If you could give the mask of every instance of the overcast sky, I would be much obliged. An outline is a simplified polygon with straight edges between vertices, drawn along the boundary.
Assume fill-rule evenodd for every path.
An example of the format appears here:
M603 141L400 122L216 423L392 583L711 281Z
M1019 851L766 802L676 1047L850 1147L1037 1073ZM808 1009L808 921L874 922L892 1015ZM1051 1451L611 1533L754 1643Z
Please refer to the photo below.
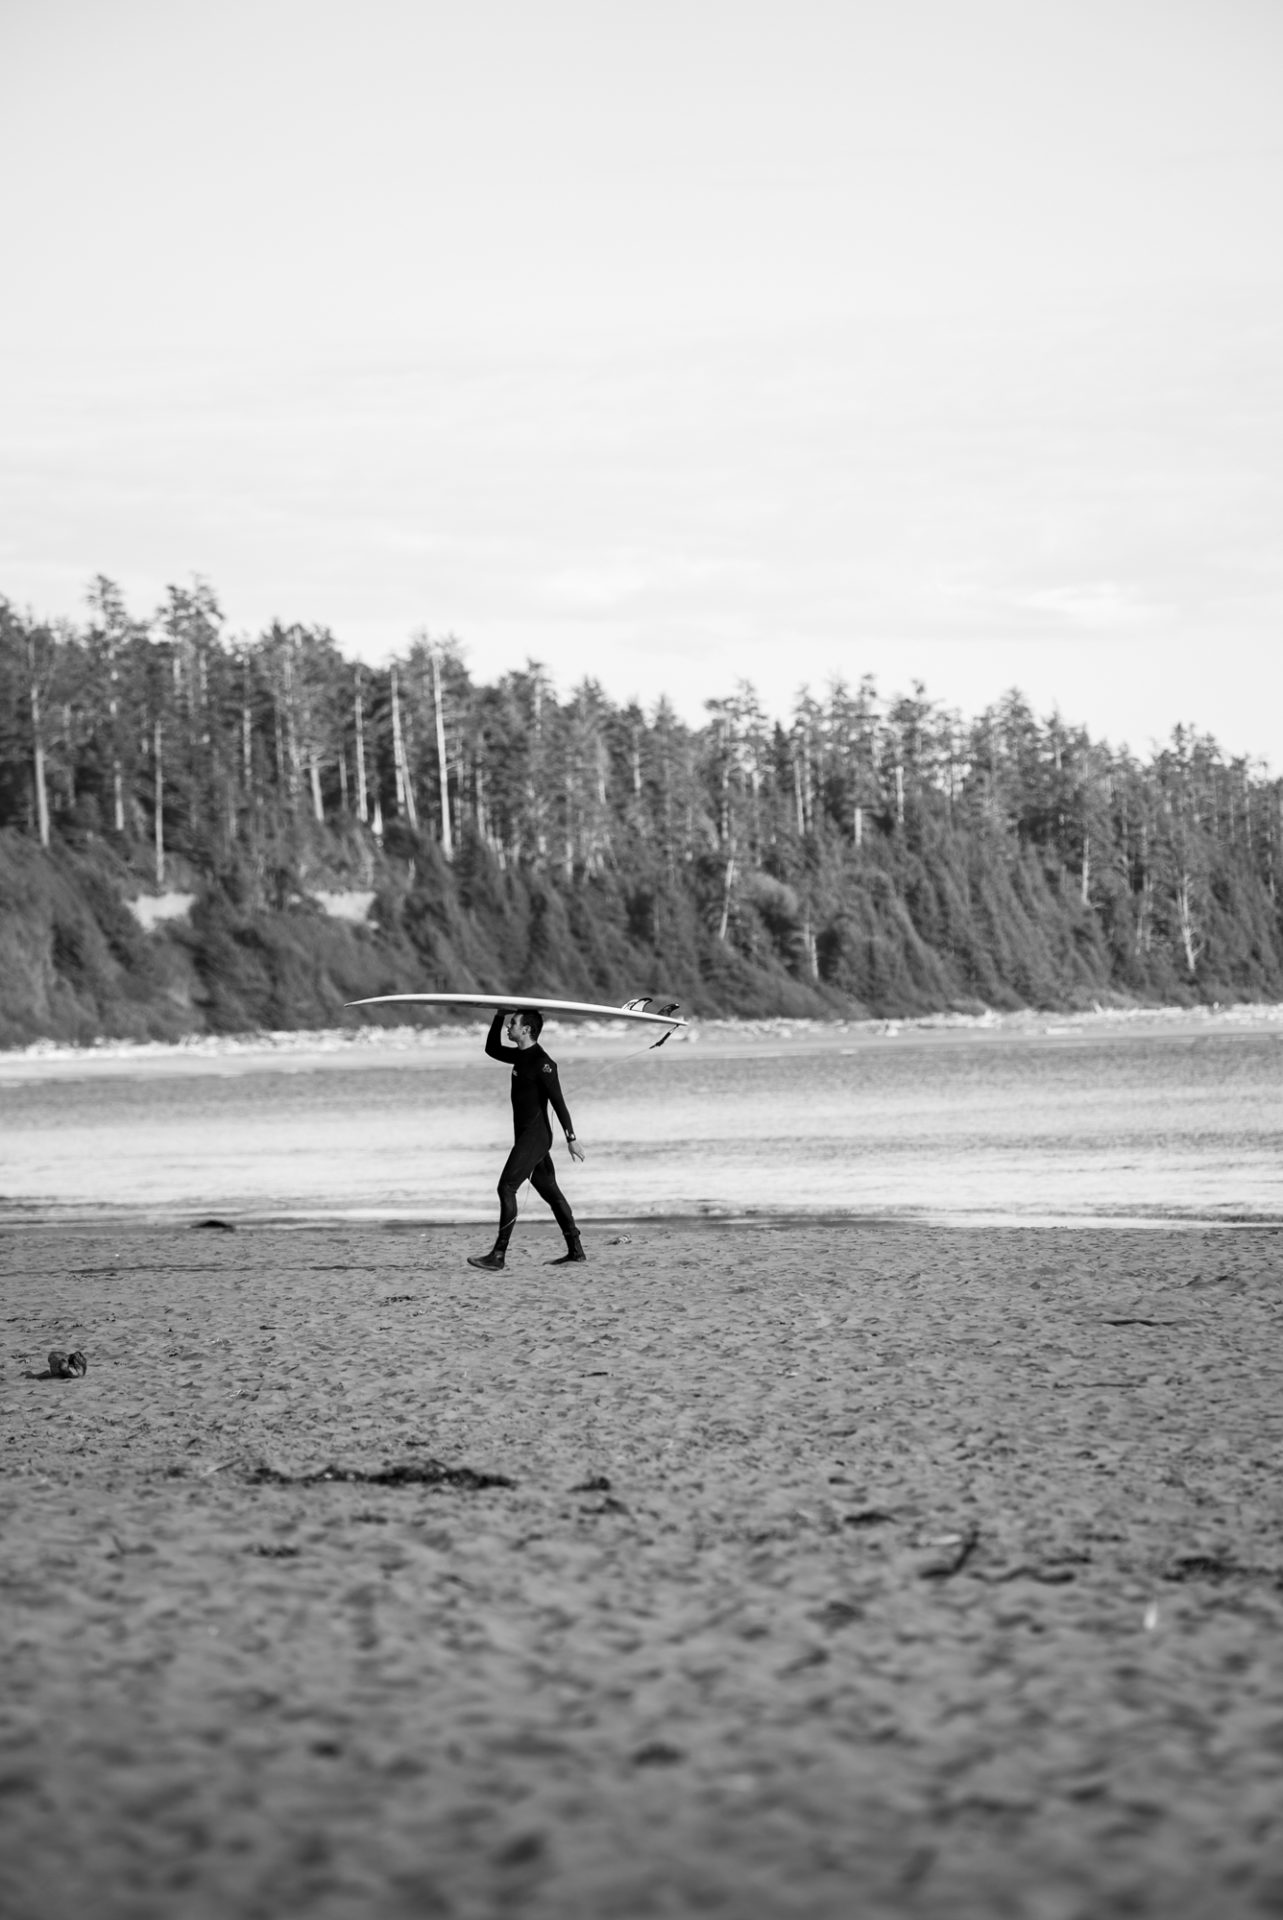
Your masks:
M800 685L873 672L888 693L920 678L938 699L972 713L1018 683L1036 704L1141 751L1185 720L1283 771L1283 6L1264 0L443 0L3 0L0 144L0 592L40 613L81 615L88 577L111 574L139 612L196 571L214 582L234 629L254 630L274 616L329 623L346 649L376 660L421 626L459 635L480 678L541 658L564 689L592 674L616 697L670 695L689 718L744 677L782 714Z

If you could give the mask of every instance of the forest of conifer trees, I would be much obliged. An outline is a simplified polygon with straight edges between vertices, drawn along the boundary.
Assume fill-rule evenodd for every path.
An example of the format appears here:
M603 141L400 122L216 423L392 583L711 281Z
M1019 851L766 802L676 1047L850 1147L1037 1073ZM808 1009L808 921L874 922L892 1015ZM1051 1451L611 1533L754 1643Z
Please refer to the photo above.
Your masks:
M921 685L885 700L867 677L800 694L787 720L766 716L745 683L709 704L703 726L684 725L664 698L650 710L613 704L592 679L563 695L534 661L487 686L473 682L457 642L420 634L382 668L348 660L328 629L276 623L254 639L230 637L214 591L197 579L140 619L102 576L91 583L83 624L46 623L0 601L0 1043L333 1024L355 994L413 988L537 991L612 999L663 990L699 1013L874 1014L1283 997L1283 783L1188 730L1145 760L1103 744L1057 716L1038 718L1017 692L969 720L932 702ZM172 889L194 896L188 917L145 933L127 902ZM334 920L318 903L344 887L374 894L368 925Z

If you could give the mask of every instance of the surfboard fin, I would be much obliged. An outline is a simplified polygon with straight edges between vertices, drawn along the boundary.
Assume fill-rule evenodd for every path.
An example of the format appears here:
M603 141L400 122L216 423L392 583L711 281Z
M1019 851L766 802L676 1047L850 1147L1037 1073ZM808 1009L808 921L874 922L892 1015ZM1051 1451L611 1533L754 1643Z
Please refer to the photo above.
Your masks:
M643 996L625 1003L621 1010L629 1012L644 1012L651 1011L655 1017L667 1017L676 1015L681 1003L676 1001L670 1002L658 1007L654 1006L654 996Z

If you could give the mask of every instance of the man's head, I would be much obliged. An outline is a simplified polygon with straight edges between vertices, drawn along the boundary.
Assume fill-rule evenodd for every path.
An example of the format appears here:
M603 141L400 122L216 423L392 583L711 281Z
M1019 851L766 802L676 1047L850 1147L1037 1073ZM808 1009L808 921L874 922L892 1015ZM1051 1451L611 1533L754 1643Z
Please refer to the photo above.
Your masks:
M508 1037L513 1044L521 1045L524 1039L528 1045L537 1043L542 1029L543 1015L537 1010L524 1010L510 1015L507 1024Z

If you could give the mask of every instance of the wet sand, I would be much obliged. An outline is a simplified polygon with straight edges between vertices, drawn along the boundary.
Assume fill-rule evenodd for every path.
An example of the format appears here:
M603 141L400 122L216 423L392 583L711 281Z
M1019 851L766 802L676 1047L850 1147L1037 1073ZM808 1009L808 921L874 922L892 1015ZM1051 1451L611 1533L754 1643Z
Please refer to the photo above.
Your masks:
M1278 1231L954 1231L917 1226L668 1226L591 1231L589 1268L546 1270L555 1237L523 1225L507 1275L481 1276L462 1257L487 1239L476 1230L20 1230L0 1240L4 1331L0 1911L19 1920L527 1915L562 1920L654 1915L1023 1917L1054 1920L1283 1913L1283 1529L1280 1525L1283 1237ZM84 1380L35 1379L54 1346L88 1354Z

